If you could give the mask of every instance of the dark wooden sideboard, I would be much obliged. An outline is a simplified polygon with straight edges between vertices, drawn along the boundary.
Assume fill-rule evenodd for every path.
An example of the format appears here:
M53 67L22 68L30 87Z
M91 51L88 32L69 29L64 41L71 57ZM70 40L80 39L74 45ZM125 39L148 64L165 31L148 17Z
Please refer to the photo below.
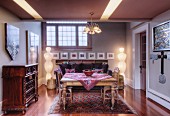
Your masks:
M11 110L22 111L23 115L26 111L26 109L31 101L35 98L35 102L38 101L38 64L30 64L28 65L4 65L2 68L3 87L3 95L2 112L3 110L5 114L6 113Z

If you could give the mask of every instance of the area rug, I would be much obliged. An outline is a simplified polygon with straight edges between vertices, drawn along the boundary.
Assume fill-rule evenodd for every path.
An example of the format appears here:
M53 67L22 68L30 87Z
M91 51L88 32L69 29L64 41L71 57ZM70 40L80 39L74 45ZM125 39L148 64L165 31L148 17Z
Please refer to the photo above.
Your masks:
M119 101L118 99L115 103L114 109L112 111L111 108L111 101L107 99L103 105L103 100L101 96L100 91L94 90L89 92L88 91L74 92L73 93L73 101L71 104L69 100L67 102L66 110L63 109L63 105L59 105L59 98L57 95L49 110L48 114L68 114L83 113L87 113L94 114L92 113L99 114L137 114L133 108L128 105L119 94Z

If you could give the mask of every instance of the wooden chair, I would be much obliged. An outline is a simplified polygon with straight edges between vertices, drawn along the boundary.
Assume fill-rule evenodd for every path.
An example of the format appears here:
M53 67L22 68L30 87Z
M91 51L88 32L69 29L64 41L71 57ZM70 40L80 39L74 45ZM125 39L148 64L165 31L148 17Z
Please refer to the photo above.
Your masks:
M58 79L58 84L59 98L59 103L60 105L63 97L63 85L60 81L62 77L62 75L60 74L57 75ZM68 98L71 102L71 104L73 100L73 96L72 87L67 87L66 94L66 98Z
M109 86L103 86L105 87L101 89L101 95L103 99L103 104L106 102L104 101L112 98L108 96L107 92L109 91L111 94L111 87ZM115 94L114 98L115 96L115 100L118 100L118 88L117 83L118 83L117 81L116 85L114 93L115 92L114 96ZM113 74L113 78L116 78L118 81L119 77L119 71L120 73L119 69L118 72L114 71Z

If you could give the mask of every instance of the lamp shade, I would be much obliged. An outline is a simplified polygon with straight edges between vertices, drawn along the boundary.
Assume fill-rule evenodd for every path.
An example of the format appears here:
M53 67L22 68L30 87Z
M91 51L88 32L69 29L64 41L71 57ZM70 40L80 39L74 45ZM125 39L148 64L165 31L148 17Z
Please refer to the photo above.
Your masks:
M124 75L124 73L126 69L126 63L125 62L126 58L126 54L124 52L124 48L119 48L119 52L120 52L118 55L118 57L119 61L118 66L120 70L120 74Z
M124 62L120 62L119 61L118 66L120 70L120 73L124 73L126 69L126 63Z
M126 54L124 53L119 53L118 56L119 61L125 61L126 58Z

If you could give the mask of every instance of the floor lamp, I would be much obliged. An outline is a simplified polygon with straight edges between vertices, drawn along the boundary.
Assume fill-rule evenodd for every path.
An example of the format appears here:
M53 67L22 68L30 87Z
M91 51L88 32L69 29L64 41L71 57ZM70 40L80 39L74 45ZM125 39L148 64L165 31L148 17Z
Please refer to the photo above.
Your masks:
M48 87L48 85L50 86L54 84L48 84L49 83L53 83L54 80L52 78L52 74L51 73L53 69L53 63L52 62L53 56L50 51L51 51L51 48L50 47L46 47L46 53L44 53L45 62L44 66L46 73L47 89Z
M125 80L125 73L124 75L126 68L126 61L125 63L126 58L126 54L124 52L124 48L119 48L119 52L120 52L118 55L119 62L118 63L118 67L120 71L120 77L119 75L120 79L122 75L123 77L122 78L123 80L121 81L124 83L123 79L124 80ZM123 84L123 85L124 85L125 84Z

